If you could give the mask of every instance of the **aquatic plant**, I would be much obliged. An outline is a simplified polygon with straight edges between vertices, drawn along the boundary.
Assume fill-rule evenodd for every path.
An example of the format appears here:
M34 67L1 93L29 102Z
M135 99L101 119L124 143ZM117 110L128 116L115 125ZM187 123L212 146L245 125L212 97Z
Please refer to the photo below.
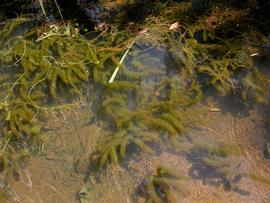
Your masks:
M171 203L178 202L179 198L183 198L189 195L189 191L183 183L183 181L188 180L188 177L182 175L177 171L173 169L162 166L159 166L157 169L156 175L150 176L146 186L146 190L148 198L147 197L147 202L155 203L159 203L166 202Z
M237 190L237 184L245 174L240 168L241 162L237 158L231 156L237 156L241 154L240 148L234 145L227 144L223 143L219 143L212 140L204 140L198 139L200 140L195 141L194 145L191 150L189 157L194 164L194 165L191 169L191 174L198 174L199 178L203 179L204 183L208 183L216 180L216 184L223 184L226 189L231 190Z
M45 138L39 117L45 110L71 107L75 98L83 96L89 89L94 90L93 110L96 114L94 119L102 126L104 135L98 142L98 156L100 166L110 163L116 164L128 153L131 146L153 155L162 147L178 147L189 130L194 128L203 111L197 105L200 101L206 88L214 88L223 95L233 93L245 100L263 103L267 102L265 89L269 86L268 75L258 68L251 57L260 53L260 45L268 43L267 38L259 34L251 22L249 9L235 8L232 1L193 1L146 1L150 6L145 9L148 13L139 18L139 25L133 22L122 21L123 16L128 17L127 13L118 13L110 25L103 23L98 24L95 31L91 31L84 36L80 35L80 29L71 22L50 23L46 25L36 26L33 21L23 18L8 21L1 27L0 36L1 51L0 49L1 72L6 73L0 79L3 84L0 89L1 100L0 105L0 169L8 175L18 173L21 162L33 152L33 145L42 143ZM238 190L237 183L244 177L269 184L269 180L240 170L239 159L234 157L241 154L237 146L211 142L207 143L201 141L195 144L188 156L203 179L207 183L212 180L223 184L226 189ZM189 193L181 182L184 177L165 167L158 167L156 175L151 176L147 188L149 202L176 202L175 194L185 196ZM139 47L154 47L158 50L166 49L168 53L165 58L166 69L155 67L161 62ZM145 5L143 1L118 1L123 8ZM130 55L125 56L126 62L120 59L128 48ZM42 11L46 16L43 0L39 0ZM116 77L110 81L116 66L118 71ZM85 198L88 191L82 190L79 195ZM87 162L91 155L87 153ZM144 56L148 62L143 61Z
M187 158L191 161L193 165L190 170L191 176L197 178L202 179L205 184L215 184L217 185L222 184L226 190L240 191L238 184L242 178L248 178L253 180L267 185L270 183L268 179L243 170L241 166L241 157L240 157L242 153L240 148L236 145L219 142L213 140L203 139L194 140L192 149L187 153Z
M79 89L80 81L87 81L89 73L86 64L93 62L86 59L78 49L79 46L86 49L88 55L93 54L93 48L89 49L88 44L79 44L79 39L71 43L71 36L74 40L77 31L73 30L69 33L60 34L63 32L67 32L69 30L57 30L58 28L54 27L55 32L48 33L44 34L38 38L37 43L32 42L33 34L24 38L20 36L15 36L6 42L3 42L3 51L1 55L1 63L14 65L18 63L19 69L14 66L13 69L18 72L18 76L11 89L7 92L7 96L3 100L3 105L2 109L7 113L6 119L9 123L9 129L18 138L23 137L22 132L29 136L30 135L39 133L38 127L33 127L34 131L28 125L35 122L35 118L38 111L43 109L50 108L44 106L50 97L55 98L57 97L57 88L66 85L70 87L71 92L80 93ZM4 26L14 27L13 23L19 21L17 20L8 23ZM9 47L7 52L4 48ZM46 92L48 88L50 95ZM5 35L6 30L1 35ZM10 34L13 32L10 29Z
M121 131L116 134L110 135L112 136L107 136L102 139L98 146L100 150L101 155L100 162L100 167L104 165L109 158L113 164L119 164L119 160L118 156L122 157L123 159L126 154L126 153L128 145L132 144L132 143L136 145L142 150L146 152L151 154L155 154L155 150L146 144L149 143L155 143L155 142L162 146L163 142L159 136L158 134L153 133L144 131L144 132L140 131L142 130L138 128L136 129L134 128L129 130L129 132Z
M169 51L172 61L176 62L177 70L173 73L178 75L174 78L168 69L166 74L161 74L162 80L155 78L159 78L160 73L152 73L155 83L141 73L146 74L146 70L151 72L151 67L136 61L131 62L132 69L122 65L123 69L119 81L103 85L110 90L103 95L102 108L100 111L106 118L110 120L110 126L115 130L114 134L123 129L128 129L136 124L145 125L148 130L162 130L165 134L161 138L168 137L172 140L185 132L186 127L191 123L188 117L189 106L197 103L200 99L204 88L213 87L223 95L231 93L236 93L243 98L260 102L265 102L265 92L260 91L270 83L264 76L255 66L250 54L255 51L251 44L246 44L246 38L237 34L229 39L222 39L220 36L228 34L220 32L232 23L245 21L246 11L235 11L233 19L227 12L222 13L219 9L215 9L208 13L210 18L218 22L222 21L224 28L215 27L205 19L194 19L190 20L186 17L192 13L191 4L171 2L163 6L167 8L161 11L162 15L158 17L148 17L145 21L145 25L147 29L146 37L138 36L135 40L141 43L165 44ZM176 16L184 18L176 29L170 31L170 21L176 20ZM177 13L173 6L181 8L181 12ZM152 93L151 96L147 95L149 89ZM261 83L253 77L258 77L262 83ZM143 88L147 88L147 93L145 94ZM120 64L116 59L115 65ZM192 115L197 111L190 111ZM222 18L218 18L218 12ZM109 92L114 89L113 93Z
M248 10L238 9L231 7L226 10L223 2L212 2L214 6L207 4L200 5L206 8L204 15L200 17L194 15L201 2L197 1L183 2L168 1L155 3L159 12L158 16L150 15L143 21L141 26L135 25L132 30L119 29L119 26L105 24L97 27L96 31L87 34L88 39L80 34L80 30L70 22L57 23L36 27L32 24L28 30L18 35L16 28L30 20L22 18L10 21L6 23L0 33L1 47L0 58L2 64L11 66L16 72L15 83L1 104L1 116L6 120L3 124L7 132L11 132L15 139L32 139L38 136L42 130L39 123L38 115L41 111L69 106L69 99L62 99L63 93L69 92L70 97L82 96L84 83L88 80L94 88L99 89L96 93L96 102L102 105L96 110L98 121L103 124L106 134L100 142L99 147L101 165L106 164L108 159L117 164L120 156L124 156L126 150L131 143L146 151L153 153L150 142L159 144L164 141L169 141L172 145L176 145L186 131L194 126L194 116L201 113L195 106L201 99L205 88L213 87L224 95L230 93L239 93L243 98L262 102L266 102L264 89L269 85L269 81L255 65L250 55L258 51L257 47L266 41L261 36L253 42L249 37L259 35L250 32L250 25L247 20ZM168 51L167 63L168 67L162 70L155 68L157 62L154 57L146 55L148 62L143 64L137 56L132 56L135 47L144 44L149 44L158 48L165 47ZM129 48L131 56L126 56L130 64L125 64L121 59L123 53ZM116 66L118 72L113 82L108 83ZM173 30L169 28L173 22L178 24ZM240 28L228 29L241 22ZM144 28L148 28L145 32L137 33ZM170 69L170 63L174 63L175 67ZM150 131L151 136L145 134Z
M145 26L149 29L147 37L155 43L159 42L168 45L173 54L181 63L180 65L190 73L190 77L197 77L203 87L214 88L223 95L233 93L242 97L241 99L258 102L265 102L266 94L260 88L264 89L270 85L266 75L256 66L251 56L255 53L260 53L260 46L268 43L267 38L255 29L250 28L255 26L249 21L250 9L236 9L233 2L226 3L219 1L203 2L205 1L192 1L192 5L185 2L179 2L169 1L161 11L158 17L148 17L145 21ZM192 7L205 7L205 11L202 16L197 14ZM178 29L171 30L169 29L172 22L178 22Z
M39 123L39 114L49 109L53 109L71 107L74 96L81 96L84 82L89 80L89 76L91 76L91 80L101 85L107 85L110 72L110 68L106 68L120 52L124 50L121 46L126 38L123 32L116 33L114 30L103 31L97 36L95 32L92 40L88 40L79 34L79 29L68 23L63 25L59 24L46 25L32 28L30 23L28 30L21 36L17 32L20 25L29 20L21 18L9 21L4 25L4 30L1 30L0 34L2 49L1 47L0 59L3 66L10 66L15 73L16 71L16 76L12 77L12 71L6 75L11 81L10 89L7 91L3 91L3 98L1 102L1 110L0 115L2 119L2 127L3 141L6 133L11 136L5 144L9 146L4 148L8 154L8 148L14 145L10 143L25 142L28 144L39 143L37 140L42 139L42 130ZM112 89L119 88L116 81L107 88ZM123 88L128 85L120 82L120 87ZM61 98L64 93L66 97L65 100ZM67 96L68 90L70 94Z
M15 143L11 140L15 140L14 139L11 132L4 131L3 135L0 142L1 151L0 152L0 169L2 174L3 172L6 176L5 178L10 181L13 177L18 178L20 173L21 166L23 165L25 160L29 157L30 153L30 151L28 147L25 143L21 142L17 142Z
M169 48L169 52L181 62L173 74L169 70L157 70L148 65L143 65L135 60L131 63L133 67L129 68L124 65L119 66L120 71L118 79L111 83L107 83L112 74L112 65L118 66L121 62L118 60L131 42L144 40L141 36L130 40L130 33L125 31L120 32L110 27L104 28L96 38L87 40L79 34L79 30L68 24L55 24L47 31L48 27L39 27L36 31L34 30L25 38L12 42L11 51L3 54L2 61L8 63L15 59L19 59L18 63L23 71L23 75L18 82L22 86L18 88L20 98L24 100L32 111L52 108L43 106L46 102L52 98L56 101L60 99L60 90L68 90L73 94L81 95L81 85L90 78L102 89L98 102L103 104L98 111L102 117L109 119L108 125L113 128L107 138L113 142L114 137L117 141L116 147L110 149L112 158L112 154L117 155L119 143L132 142L129 134L134 126L142 128L142 132L147 130L162 132L155 136L163 140L168 139L172 143L177 143L178 135L182 135L194 121L190 118L197 113L195 109L188 108L198 102L202 95L201 85L212 85L221 92L226 93L235 89L239 85L235 83L234 74L239 67L245 67L244 63L251 61L242 59L247 54L241 53L243 57L239 59L239 54L233 52L239 48L238 41L225 41L218 45L206 43L200 43L195 36L199 29L192 30L193 27L183 28L180 35L176 35L167 28L163 28L165 32L158 36L160 40L164 39ZM107 160L110 153L105 145L100 145L99 150L104 158L103 160ZM206 74L202 83L195 79ZM30 41L38 32L36 43ZM150 30L150 37L157 31ZM257 88L252 88L256 92L263 93ZM48 89L50 94L45 93L43 89ZM127 135L116 136L119 132ZM225 54L230 50L233 54ZM118 160L114 156L114 163ZM107 121L101 119L104 124ZM148 91L143 90L147 87Z
M20 159L20 152L31 145L40 144L45 140L40 124L39 115L42 111L49 109L65 107L65 105L55 105L59 100L60 89L70 90L71 94L81 94L80 90L83 82L87 80L89 75L87 64L91 63L95 60L94 49L86 40L84 42L79 36L78 30L67 26L54 25L49 28L40 28L39 30L28 28L28 31L23 30L19 30L19 25L25 25L27 21L27 26L31 28L31 23L28 19L22 18L8 21L0 31L1 47L0 58L3 71L6 71L7 81L1 90L0 114L1 120L1 142L3 142L3 151L1 157L4 171L7 166L14 166L15 158ZM47 105L50 100L55 100L54 105ZM32 40L41 32L36 42ZM50 30L47 32L42 32L42 29ZM25 36L19 36L22 32ZM32 150L35 147L31 146Z
M121 79L105 85L101 98L102 103L100 107L99 112L102 116L109 120L109 127L112 133L104 137L99 146L99 150L101 154L101 166L110 158L112 162L117 163L119 154L122 158L125 153L120 152L126 150L130 143L137 145L141 150L154 154L154 150L147 146L145 142L150 144L155 143L159 145L169 141L172 145L176 146L183 134L194 124L192 116L200 112L197 108L190 109L189 107L195 104L200 100L201 94L200 87L196 81L185 82L180 79L178 73L173 76L167 75L166 70L156 70L151 65L151 57L147 58L149 65L143 65L137 62L138 58L134 57L137 61L131 61L129 66L119 72ZM157 64L153 61L154 66Z

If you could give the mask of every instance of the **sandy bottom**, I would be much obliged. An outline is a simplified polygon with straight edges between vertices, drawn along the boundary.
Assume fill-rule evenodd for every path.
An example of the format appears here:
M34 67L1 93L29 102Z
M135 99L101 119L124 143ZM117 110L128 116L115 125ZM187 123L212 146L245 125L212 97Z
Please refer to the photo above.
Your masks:
M137 195L139 193L143 193L143 185L159 164L177 169L184 174L188 175L193 164L182 154L164 151L158 155L152 156L145 154L134 154L128 158L119 166L112 166L97 173L90 170L89 163L89 155L94 152L96 140L102 133L101 128L94 125L89 124L90 107L85 104L81 104L71 110L64 110L60 112L49 112L44 116L44 120L49 120L44 126L50 134L50 139L39 156L32 158L25 169L21 171L21 176L19 181L15 181L11 183L10 188L12 195L11 202L30 203L72 203L80 202L80 196L82 203L120 203L145 202L144 198ZM268 135L267 124L270 125L267 118L267 112L258 109L249 111L245 116L233 109L225 111L215 102L208 102L209 111L203 120L208 122L200 128L197 134L231 143L237 144L242 148L244 155L241 161L242 169L265 177L270 177L270 161L263 158L262 150L266 140L270 138ZM205 185L201 179L191 179L184 184L190 192L190 195L184 199L179 199L179 202L222 202L226 203L231 202L252 202L257 203L270 202L270 187L261 183L255 182L247 178L243 178L239 184L239 188L244 192L225 191L222 185ZM219 107L222 111L211 111L209 110Z

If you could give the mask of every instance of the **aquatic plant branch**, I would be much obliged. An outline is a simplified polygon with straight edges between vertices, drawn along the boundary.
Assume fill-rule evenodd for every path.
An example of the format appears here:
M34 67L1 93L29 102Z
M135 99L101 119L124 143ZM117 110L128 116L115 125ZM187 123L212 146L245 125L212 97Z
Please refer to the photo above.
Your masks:
M38 0L40 6L43 14L48 21L50 19L48 18L44 7L44 3L43 0Z
M0 155L1 156L2 156L7 146L8 146L9 142L13 135L11 132L8 138L5 142L5 144L1 150Z
M62 21L65 27L67 32L68 32L69 29L68 28L65 23L63 16L61 12L61 10L57 1L58 0L54 0L54 2L56 6Z
M25 55L26 49L26 42L27 41L23 40L24 44L23 42L24 46L24 50L23 53L20 57L20 58L16 60L18 61L15 61L13 65L18 64ZM19 38L21 38L20 36Z

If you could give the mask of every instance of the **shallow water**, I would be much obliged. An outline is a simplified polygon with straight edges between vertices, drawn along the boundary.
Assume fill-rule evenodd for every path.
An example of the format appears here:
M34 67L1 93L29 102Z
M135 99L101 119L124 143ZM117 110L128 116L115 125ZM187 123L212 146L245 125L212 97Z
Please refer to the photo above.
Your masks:
M120 166L112 166L102 172L95 173L90 170L87 155L92 153L96 142L99 135L96 124L89 124L89 117L93 116L90 110L92 104L86 101L82 101L77 107L70 111L48 112L47 122L44 126L51 132L51 137L44 150L37 158L32 158L30 162L22 172L21 180L13 183L11 187L15 195L13 197L20 202L77 202L81 197L81 202L130 202L143 201L143 198L137 196L138 190L157 165L161 164L175 168L185 174L189 174L192 168L196 167L196 163L191 159L180 153L164 151L154 157L143 153L135 155L128 156L127 160L123 161ZM236 114L229 109L219 107L217 103L211 101L204 106L210 109L218 107L222 111L218 112L208 112L204 119L208 120L209 124L203 127L200 131L195 133L200 136L204 135L204 139L208 139L213 138L227 142L238 144L245 154L241 157L241 170L257 171L255 172L265 177L269 177L270 171L268 167L269 161L263 159L261 151L266 140L267 132L264 123L263 115L256 110L250 111L250 115L244 117ZM187 186L191 191L191 196L178 202L265 202L269 201L268 187L246 179L241 180L240 185L241 191L225 191L221 185L203 183L202 177L194 177L187 182ZM154 64L150 64L161 69L167 67L161 60ZM82 159L76 164L77 159L83 156L87 157ZM217 182L217 177L212 181ZM80 189L89 188L85 191Z
M213 145L218 141L236 145L241 149L241 156L231 156L238 162L232 166L245 173L254 173L266 178L270 177L269 160L264 159L262 151L264 145L269 140L268 131L269 120L266 107L256 106L252 110L243 105L237 105L233 103L234 97L221 97L216 94L206 95L203 101L191 108L203 109L205 113L192 115L198 120L198 124L189 128L184 134L188 139L182 142L180 147L161 148L161 146L149 145L158 152L153 155L147 154L133 145L128 148L126 157L117 165L112 164L102 169L98 169L96 158L97 143L110 129L113 133L116 127L111 123L109 118L100 113L99 109L103 109L101 96L113 94L113 89L108 93L98 86L93 87L88 82L83 89L86 89L84 96L70 109L53 109L45 111L42 115L42 125L45 131L49 136L49 140L41 148L38 155L30 158L30 160L21 171L20 178L11 182L8 191L10 195L10 201L17 202L95 202L145 202L145 186L149 176L155 174L156 168L161 165L173 168L183 175L192 177L184 182L185 186L191 194L186 197L176 194L176 202L270 202L269 192L270 186L244 177L238 182L236 189L227 191L224 186L222 178L213 173L213 169L201 164L201 159L204 153L196 153L197 148L193 148L195 143L205 143ZM128 70L142 74L139 81L134 79L139 85L140 95L132 91L120 92L119 95L126 94L127 112L132 112L139 108L145 108L138 105L137 99L144 98L146 103L151 101L153 97L166 98L167 91L160 91L160 85L164 78L168 78L180 86L186 83L179 74L182 61L182 54L177 55L163 46L155 46L143 43L135 43L114 81L129 81ZM159 134L165 133L161 130L154 133ZM268 67L270 63L266 63Z

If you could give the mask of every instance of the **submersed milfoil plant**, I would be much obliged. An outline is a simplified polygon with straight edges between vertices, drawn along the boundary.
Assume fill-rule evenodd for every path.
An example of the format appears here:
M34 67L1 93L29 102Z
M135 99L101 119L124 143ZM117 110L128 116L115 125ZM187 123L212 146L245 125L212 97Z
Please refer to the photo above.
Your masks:
M162 166L157 167L157 174L150 177L148 181L146 186L147 198L147 202L150 203L164 203L162 202L174 203L178 202L181 198L184 198L188 196L190 192L189 191L186 186L183 182L189 180L189 178L180 174L178 171L173 169Z

